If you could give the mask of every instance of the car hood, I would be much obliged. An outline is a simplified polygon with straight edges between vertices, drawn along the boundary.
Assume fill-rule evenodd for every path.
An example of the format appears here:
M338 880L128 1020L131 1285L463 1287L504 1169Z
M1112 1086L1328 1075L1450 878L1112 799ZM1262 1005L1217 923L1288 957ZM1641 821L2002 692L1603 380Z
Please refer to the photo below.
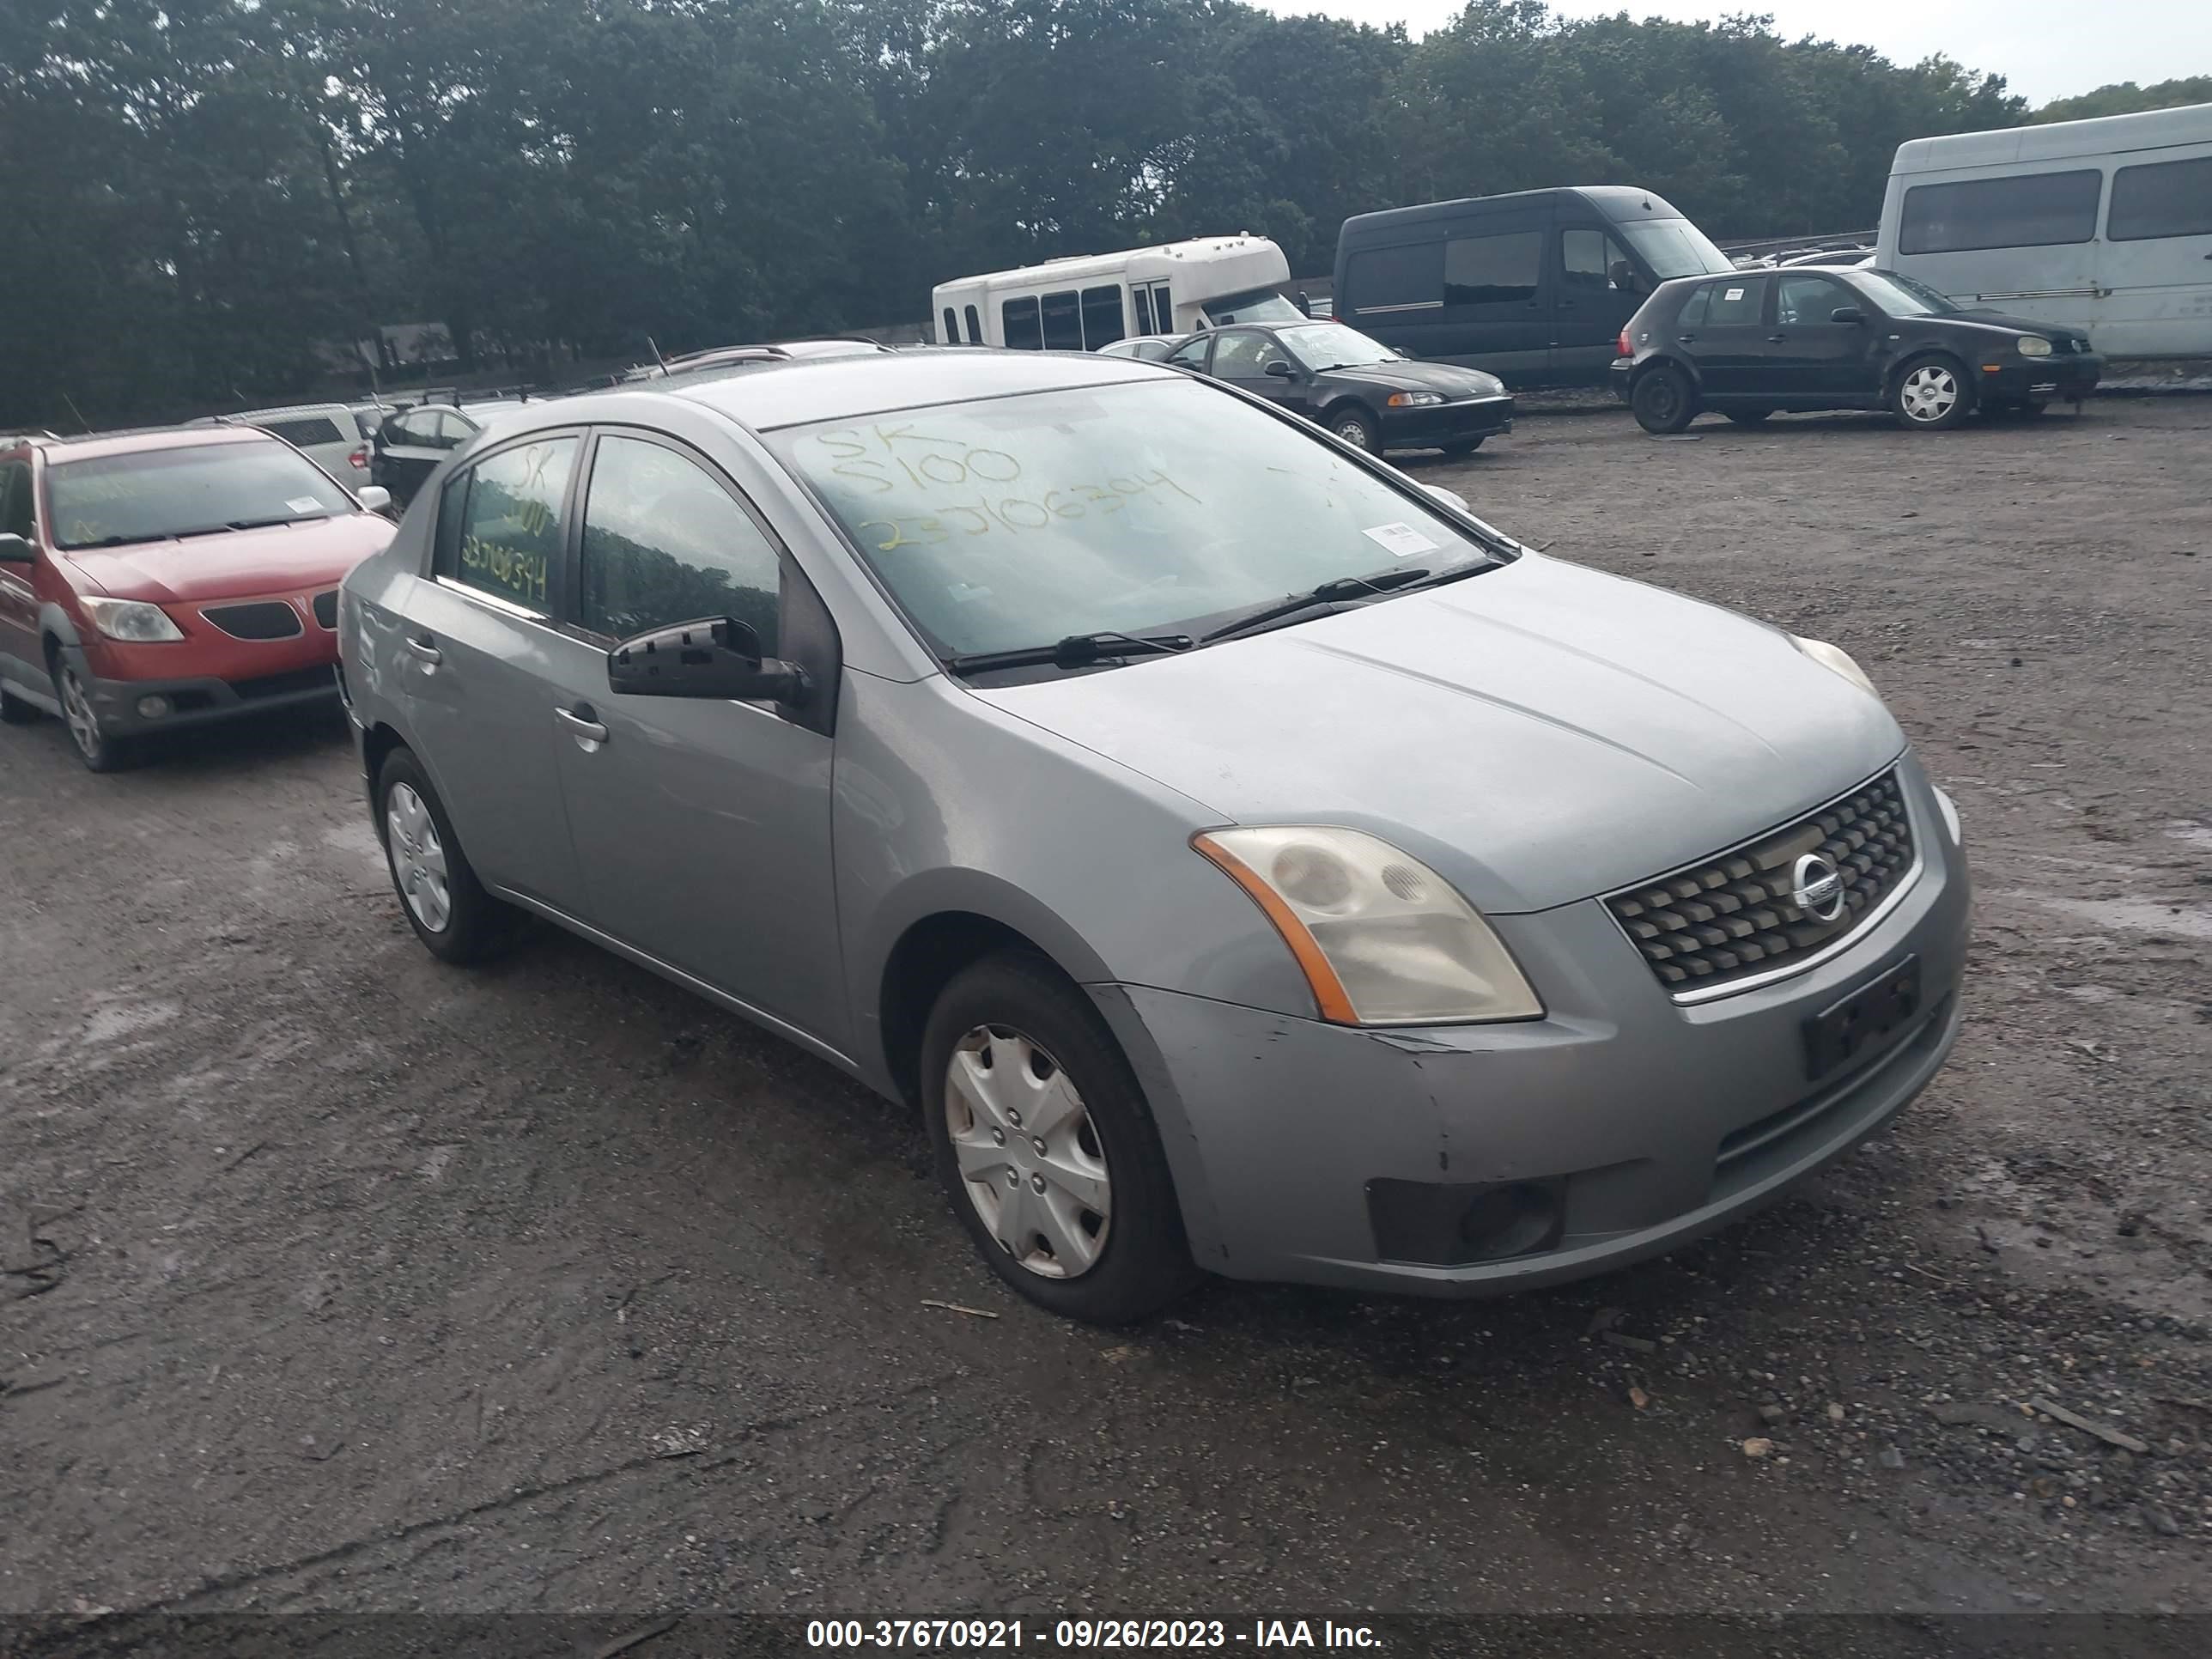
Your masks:
M1061 680L977 690L986 702L1142 773L1237 823L1323 823L1368 830L1431 864L1480 908L1502 914L1540 909L1626 886L1733 846L1841 794L1898 757L1905 741L1884 706L1797 651L1780 630L1656 587L1531 555L1490 573L1244 640Z
M2005 331L2009 333L2035 334L2056 342L2061 340L2087 343L2087 336L2078 330L2062 325L2049 324L1992 310L1967 310L1937 319L1954 324L1972 324Z
M63 555L110 597L165 603L191 603L291 592L336 585L357 562L386 545L395 526L377 514L358 513L306 523L112 548L79 550Z
M1491 376L1474 370L1449 364L1412 361L1323 371L1317 378L1328 384L1377 386L1395 391L1433 391L1454 398L1494 395L1498 389Z

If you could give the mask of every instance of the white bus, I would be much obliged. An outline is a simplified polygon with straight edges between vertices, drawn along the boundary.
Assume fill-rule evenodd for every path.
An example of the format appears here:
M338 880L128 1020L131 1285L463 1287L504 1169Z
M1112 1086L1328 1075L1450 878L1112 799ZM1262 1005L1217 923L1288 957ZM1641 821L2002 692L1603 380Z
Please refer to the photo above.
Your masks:
M2084 329L2106 358L2212 357L2212 103L2167 110L1910 141L1898 149L1886 196L1875 264L1923 281L1966 305Z
M1131 336L1182 333L1230 321L1300 320L1303 313L1279 291L1290 275L1281 248L1267 239L1241 233L1236 236L1200 239L1099 255L1074 256L943 283L933 289L933 314L938 342L1039 349L1091 350Z

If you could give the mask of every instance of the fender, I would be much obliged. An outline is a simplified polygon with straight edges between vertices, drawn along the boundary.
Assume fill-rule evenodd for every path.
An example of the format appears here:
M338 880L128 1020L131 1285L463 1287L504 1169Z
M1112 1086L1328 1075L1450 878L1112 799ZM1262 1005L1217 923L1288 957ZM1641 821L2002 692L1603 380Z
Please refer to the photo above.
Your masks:
M82 651L82 641L73 622L67 612L58 603L48 601L40 606L38 615L38 627L42 637L52 635L65 648Z

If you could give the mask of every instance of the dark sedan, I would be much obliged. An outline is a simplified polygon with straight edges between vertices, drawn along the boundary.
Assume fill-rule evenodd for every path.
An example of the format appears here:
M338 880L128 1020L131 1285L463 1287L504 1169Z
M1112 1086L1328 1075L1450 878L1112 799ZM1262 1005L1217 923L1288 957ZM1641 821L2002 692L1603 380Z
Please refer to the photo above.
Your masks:
M1875 269L1830 265L1685 278L1662 284L1631 319L1618 344L1612 383L1647 432L1678 433L1706 408L1741 424L1754 424L1778 410L1887 409L1909 429L1937 430L1954 426L1975 411L2039 414L2053 398L2080 401L2097 386L2104 362L2080 331L1963 307L1911 277Z
M1172 365L1208 374L1305 416L1357 447L1369 451L1435 448L1456 456L1473 453L1487 437L1511 430L1515 401L1495 376L1454 365L1412 360L1337 321L1305 321L1265 326L1239 325L1196 334L1164 359Z

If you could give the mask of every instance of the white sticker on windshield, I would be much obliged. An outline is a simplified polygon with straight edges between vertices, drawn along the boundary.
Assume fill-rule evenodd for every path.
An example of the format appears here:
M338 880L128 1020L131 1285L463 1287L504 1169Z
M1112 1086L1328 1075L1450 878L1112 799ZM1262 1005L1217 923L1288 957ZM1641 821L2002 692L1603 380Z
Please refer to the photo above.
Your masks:
M1724 301L1731 302L1741 301L1745 290L1740 287L1728 289L1724 294Z
M1406 557L1421 552L1433 550L1439 545L1412 525L1401 522L1395 522L1364 529L1362 533L1396 557Z
M317 497L300 497L288 500L285 503L287 509L295 514L302 514L319 512L324 505Z

